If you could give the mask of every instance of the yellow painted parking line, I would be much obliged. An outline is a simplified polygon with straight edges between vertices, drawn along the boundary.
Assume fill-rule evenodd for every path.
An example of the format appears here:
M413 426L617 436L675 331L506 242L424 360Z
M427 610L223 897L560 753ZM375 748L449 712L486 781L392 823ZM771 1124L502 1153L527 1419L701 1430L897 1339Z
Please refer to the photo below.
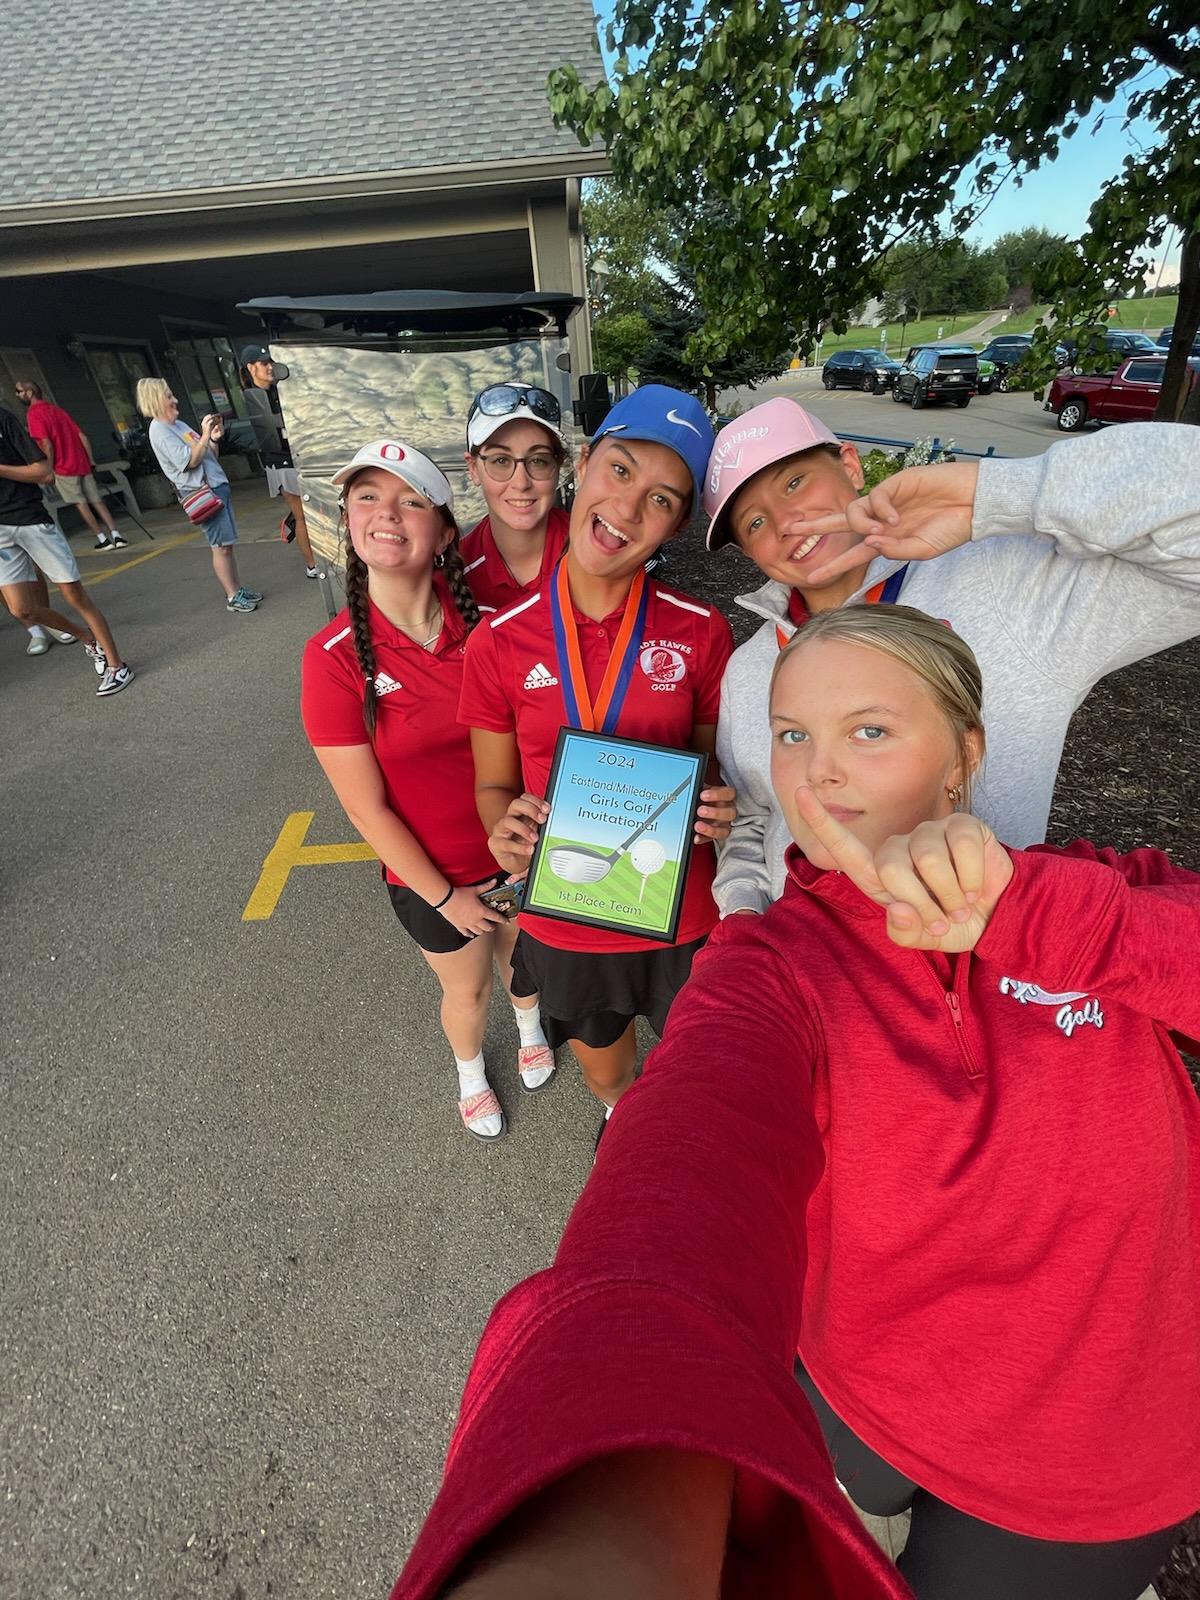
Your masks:
M258 880L242 914L242 921L267 920L273 915L291 871L298 867L376 860L378 856L366 842L338 844L306 845L305 840L316 813L304 811L290 814L285 821L272 848L264 860Z
M136 556L124 560L99 572L82 574L85 585L89 589L119 574L180 546L190 542L197 536L190 532L157 542L154 548Z

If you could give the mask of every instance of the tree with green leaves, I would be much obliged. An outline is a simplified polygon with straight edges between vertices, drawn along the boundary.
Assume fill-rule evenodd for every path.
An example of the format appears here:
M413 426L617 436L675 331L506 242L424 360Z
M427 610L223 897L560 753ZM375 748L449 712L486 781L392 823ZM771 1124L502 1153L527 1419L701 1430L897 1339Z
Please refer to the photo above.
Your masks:
M751 385L784 371L792 358L790 346L767 351L757 344L746 350L735 344L724 352L711 368L687 353L694 338L703 331L704 318L690 273L680 265L680 238L688 223L684 211L676 206L656 213L623 193L609 180L598 180L584 193L583 212L593 316L593 345L598 368L620 379L636 369L642 381L663 382L705 395L709 409L715 409L717 388Z
M990 253L998 267L1006 276L1006 302L1020 309L1048 297L1052 274L1068 249L1067 238L1040 227L1029 227L1000 235L990 246Z
M827 323L841 331L864 294L880 291L887 250L949 221L956 234L971 226L994 189L1054 157L1063 138L1124 89L1130 117L1147 121L1155 134L1101 189L1084 238L1056 264L1051 281L1062 328L1095 324L1112 294L1135 287L1171 223L1185 235L1181 297L1161 410L1174 416L1184 400L1184 358L1200 318L1200 122L1195 107L1200 55L1194 0L1129 0L1120 8L1097 0L954 1L936 8L911 0L618 0L607 40L615 57L613 81L587 85L572 65L553 72L548 89L554 116L586 142L601 138L610 152L616 184L650 210L689 201L678 266L692 274L704 321L690 339L689 355L712 369L732 349L810 348Z

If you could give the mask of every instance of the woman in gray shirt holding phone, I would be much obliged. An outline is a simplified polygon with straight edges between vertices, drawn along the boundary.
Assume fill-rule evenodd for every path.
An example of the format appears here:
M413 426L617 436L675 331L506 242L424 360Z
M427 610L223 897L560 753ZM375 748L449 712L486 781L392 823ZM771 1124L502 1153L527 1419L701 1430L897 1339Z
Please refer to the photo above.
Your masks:
M164 379L142 378L137 385L136 400L140 413L150 419L149 441L160 466L181 497L207 486L222 503L222 509L199 526L211 548L213 571L226 596L226 610L233 612L251 612L264 597L241 586L233 548L238 537L231 507L231 493L228 479L217 460L217 442L222 435L222 420L218 415L206 415L198 432L179 419L179 403Z

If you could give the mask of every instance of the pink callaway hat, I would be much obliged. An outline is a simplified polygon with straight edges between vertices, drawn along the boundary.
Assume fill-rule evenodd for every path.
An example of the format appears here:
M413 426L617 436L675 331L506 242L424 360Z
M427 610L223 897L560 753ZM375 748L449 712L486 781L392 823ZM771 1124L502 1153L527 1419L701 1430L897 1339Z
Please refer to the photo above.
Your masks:
M354 475L368 466L389 472L423 495L433 503L453 511L453 491L449 481L433 461L418 450L397 441L381 439L371 442L358 450L351 461L334 473L330 481L335 485L343 485Z
M790 399L781 396L760 404L726 425L717 435L706 471L702 506L710 521L705 542L709 550L717 550L732 541L726 509L739 489L764 468L813 447L826 444L839 445L838 437L818 418Z

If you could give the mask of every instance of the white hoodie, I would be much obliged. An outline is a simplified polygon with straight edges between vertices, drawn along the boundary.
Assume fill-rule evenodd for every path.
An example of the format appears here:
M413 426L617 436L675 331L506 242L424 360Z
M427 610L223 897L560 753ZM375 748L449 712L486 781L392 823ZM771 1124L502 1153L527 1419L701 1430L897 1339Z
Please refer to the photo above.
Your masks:
M974 650L982 670L987 756L972 786L972 807L1006 843L1020 848L1044 839L1061 752L1071 716L1101 677L1200 633L1200 429L1176 423L1131 424L1053 446L1039 457L980 461L970 541L943 556L910 566L898 601L948 621ZM778 650L777 627L793 634L786 586L772 581L737 602L765 619L763 627L734 653L724 674L717 739L719 764L738 797L738 819L722 852L713 892L722 916L743 908L761 912L783 892L783 852L791 840L771 790L767 689ZM868 568L851 604L903 563L878 557Z

